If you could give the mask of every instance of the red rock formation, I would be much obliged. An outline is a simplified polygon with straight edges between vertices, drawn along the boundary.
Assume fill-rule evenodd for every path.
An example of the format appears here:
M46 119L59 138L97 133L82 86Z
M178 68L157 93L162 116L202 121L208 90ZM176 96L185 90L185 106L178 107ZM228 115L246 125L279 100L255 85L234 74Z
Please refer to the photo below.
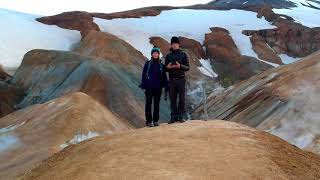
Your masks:
M241 80L247 79L251 76L271 68L271 66L256 59L251 57L241 55L233 40L228 31L222 28L211 28L212 32L205 35L205 40L204 44L206 48L206 53L209 58L211 58L213 64L216 71L219 75L220 80L224 86L229 86Z
M56 25L62 28L80 31L83 37L85 36L88 31L93 30L99 31L100 30L98 25L93 22L93 19L90 13L85 12L81 11L73 11L71 12L65 12L57 15L44 17L38 18L36 20L42 23L50 25Z
M260 59L273 63L282 65L283 63L281 59L273 49L266 43L262 37L254 34L250 38L253 48L253 49L257 54Z
M196 40L183 37L179 37L179 38L181 45L182 48L191 50L199 59L205 59L206 57L205 52L201 44L199 43L201 42L196 41Z
M141 52L137 51L134 47L129 44L121 39L111 34L105 32L95 31L89 31L86 36L82 40L80 45L73 51L82 55L97 58L99 58L111 61L114 63L119 64L125 66L133 66L138 68L136 69L142 68L146 59Z
M303 151L272 135L241 125L216 120L211 122L197 121L188 122L184 124L165 126L153 129L144 128L135 132L131 132L97 138L68 148L54 155L26 174L22 179L31 180L64 179L134 179L197 179L271 179L316 179L320 179L320 157L312 153Z

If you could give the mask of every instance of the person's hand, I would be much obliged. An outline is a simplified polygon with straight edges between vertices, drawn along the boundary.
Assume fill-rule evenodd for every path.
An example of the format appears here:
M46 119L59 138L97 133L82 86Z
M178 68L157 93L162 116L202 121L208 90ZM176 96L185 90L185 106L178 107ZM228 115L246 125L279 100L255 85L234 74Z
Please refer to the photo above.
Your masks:
M177 60L175 67L175 68L179 69L181 66L181 65Z
M172 65L172 63L170 63L167 65L167 69L170 69L175 68L175 65Z

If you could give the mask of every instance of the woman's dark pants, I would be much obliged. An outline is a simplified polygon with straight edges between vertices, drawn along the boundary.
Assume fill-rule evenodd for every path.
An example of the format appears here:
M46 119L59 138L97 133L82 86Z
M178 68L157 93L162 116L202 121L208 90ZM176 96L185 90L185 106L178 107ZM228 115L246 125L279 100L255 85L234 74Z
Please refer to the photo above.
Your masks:
M162 90L162 89L158 88L160 89L146 89L145 94L146 98L145 113L146 119L146 123L158 122L159 120L159 106L161 98ZM153 103L153 114L152 111L152 101Z

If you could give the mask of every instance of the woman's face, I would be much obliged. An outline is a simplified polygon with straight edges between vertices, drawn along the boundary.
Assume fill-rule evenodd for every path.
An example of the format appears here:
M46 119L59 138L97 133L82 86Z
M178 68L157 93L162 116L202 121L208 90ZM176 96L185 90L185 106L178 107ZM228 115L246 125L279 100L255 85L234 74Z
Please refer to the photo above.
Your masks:
M152 56L154 59L158 59L160 55L158 52L154 52L153 51Z

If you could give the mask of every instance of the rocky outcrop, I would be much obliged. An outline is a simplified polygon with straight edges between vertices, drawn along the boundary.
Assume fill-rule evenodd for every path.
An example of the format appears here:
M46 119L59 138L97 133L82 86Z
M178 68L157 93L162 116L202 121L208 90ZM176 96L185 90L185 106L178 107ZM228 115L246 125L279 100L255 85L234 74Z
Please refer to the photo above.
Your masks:
M93 30L99 31L100 30L98 25L94 23L92 15L89 13L81 11L72 11L70 12L65 12L57 15L44 17L38 18L36 20L42 23L50 25L56 25L62 28L80 31L83 38L87 33L88 31Z
M276 64L282 65L283 63L281 59L277 54L265 41L261 36L256 35L252 35L250 38L252 45L253 50L257 53L258 57L263 60Z
M252 76L256 74L260 73L272 67L269 65L254 58L246 56L241 55L238 49L229 33L226 29L220 28L211 28L212 32L205 35L205 40L204 45L206 48L206 52L207 56L211 59L215 70L219 75L220 80L224 86L228 86L233 84L239 81L247 79Z
M22 98L24 95L24 91L21 89L17 87L6 82L0 81L0 118L18 109L15 106Z
M1 140L0 157L3 163L0 163L0 176L4 179L12 179L14 175L18 175L33 167L39 162L46 159L55 153L70 145L84 141L85 139L100 135L109 135L114 133L127 131L133 128L126 122L86 94L80 93L73 93L50 101L44 104L34 105L15 112L0 119L0 142Z
M274 29L269 29L254 31L244 31L243 33L250 36L255 36L260 38L266 43L278 54L287 54L293 57L304 57L311 54L316 51L320 50L320 28L309 28L296 23L288 22L282 22L284 21L278 23L278 28Z
M0 81L9 81L7 80L11 79L11 75L10 75L3 69L1 65L0 66Z
M154 129L142 129L132 133L125 133L104 137L96 138L68 148L54 155L26 174L23 179L29 179L38 180L51 178L52 179L170 179L212 179L213 177L217 179L267 179L271 177L275 179L319 179L320 159L317 155L303 151L270 134L261 132L235 123L230 123L223 121L213 121L209 122L199 121L194 121L183 124L166 126Z
M320 79L318 75L320 64L320 51L304 59L293 64L278 67L259 74L228 89L221 94L209 96L208 102L205 106L201 106L195 111L193 115L195 119L204 118L212 119L217 118L241 123L267 131L279 136L284 139L302 148L312 150L319 153L319 141L317 140L320 133L318 126L319 121L318 108L320 105L319 99L320 83ZM205 112L209 112L207 118Z
M197 57L199 59L206 59L205 51L204 50L201 44L199 43L201 42L196 41L196 40L184 37L179 37L179 38L181 45L182 48L191 50Z

